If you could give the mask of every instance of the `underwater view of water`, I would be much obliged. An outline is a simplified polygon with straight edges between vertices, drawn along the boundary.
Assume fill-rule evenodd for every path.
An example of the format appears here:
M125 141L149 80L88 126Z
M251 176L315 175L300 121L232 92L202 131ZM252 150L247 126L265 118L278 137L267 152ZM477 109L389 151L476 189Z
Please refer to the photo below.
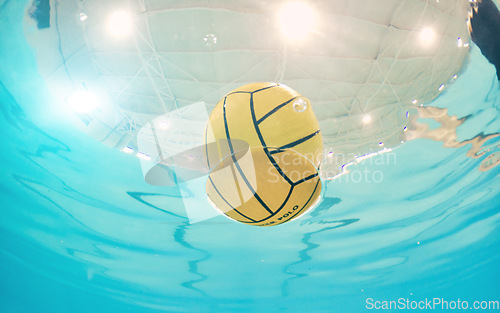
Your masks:
M27 312L281 312L366 312L382 308L384 301L397 303L402 310L431 309L425 301L433 301L435 310L451 310L477 307L480 312L500 312L500 166L500 87L494 69L473 45L466 68L448 89L419 113L414 125L427 125L435 132L413 130L414 137L393 150L349 167L349 173L327 183L321 204L300 218L276 227L253 227L232 221L222 216L191 224L186 214L179 188L152 186L145 182L137 157L105 146L75 126L75 117L56 105L39 73L34 50L27 44L23 27L25 4L20 1L0 1L0 127L2 135L0 197L0 312L10 313Z

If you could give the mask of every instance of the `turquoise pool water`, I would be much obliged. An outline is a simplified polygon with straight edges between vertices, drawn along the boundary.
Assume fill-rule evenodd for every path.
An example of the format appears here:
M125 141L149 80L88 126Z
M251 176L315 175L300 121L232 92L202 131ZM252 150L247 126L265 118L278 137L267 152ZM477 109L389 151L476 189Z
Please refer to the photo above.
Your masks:
M38 71L33 49L26 43L22 22L26 6L20 1L0 1L0 125L2 133L0 199L0 311L8 313L31 312L372 312L386 300L409 305L423 301L448 301L448 309L460 301L470 308L478 301L493 301L482 312L500 311L495 305L500 299L500 191L499 166L485 169L498 158L500 138L494 135L500 132L500 91L493 67L487 63L476 47L472 47L469 64L453 85L428 106L448 109L447 115L466 119L457 129L456 142L487 137L471 158L471 145L444 148L443 142L427 139L410 140L391 152L368 160L350 169L351 173L329 183L322 203L302 218L278 227L258 228L235 223L221 216L194 224L189 223L177 187L156 187L146 184L137 158L106 147L77 128L72 117L56 108ZM434 306L437 311L447 307L442 303ZM419 119L433 127L439 124Z

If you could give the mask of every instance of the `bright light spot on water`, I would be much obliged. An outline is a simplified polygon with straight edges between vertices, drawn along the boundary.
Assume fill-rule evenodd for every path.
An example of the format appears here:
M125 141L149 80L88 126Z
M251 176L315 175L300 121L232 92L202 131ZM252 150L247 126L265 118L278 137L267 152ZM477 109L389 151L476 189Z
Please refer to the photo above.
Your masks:
M159 128L164 130L168 128L169 127L169 123L166 121L161 121L159 124Z
M151 161L151 157L141 152L140 152L136 154L137 157L141 159L149 161L150 159Z
M85 21L89 18L88 17L86 13L85 12L81 12L80 11L79 16L80 21L84 22Z
M315 15L312 9L307 4L300 2L293 2L287 4L283 6L279 13L279 17L281 29L285 37L289 39L298 40L303 39L311 30L313 26L315 19Z
M89 113L93 111L97 107L98 103L98 99L97 99L96 95L86 90L79 90L70 95L68 99L68 103L72 110L78 113Z
M427 45L433 44L436 38L436 35L433 29L428 27L423 29L420 32L420 39L422 44Z
M362 120L363 123L366 124L367 124L371 122L371 116L369 115L365 115Z
M107 24L107 31L113 36L117 38L122 38L130 34L132 30L132 17L130 13L124 11L120 11L112 14L109 18Z
M126 146L128 147L125 147L121 150L124 152L129 154L133 153L134 150L130 147Z

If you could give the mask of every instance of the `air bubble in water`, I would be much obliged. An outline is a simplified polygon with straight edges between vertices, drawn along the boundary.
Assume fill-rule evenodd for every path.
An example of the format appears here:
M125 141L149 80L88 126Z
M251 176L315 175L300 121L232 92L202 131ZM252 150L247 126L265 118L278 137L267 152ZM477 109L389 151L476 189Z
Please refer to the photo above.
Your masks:
M214 34L210 33L206 35L205 34L204 41L205 45L210 46L211 46L217 43L217 38Z
M293 107L295 111L301 113L299 112L304 112L307 108L307 102L306 100L302 98L299 98L295 100L293 104Z
M78 15L81 22L85 22L88 18L87 14L84 12L80 12L79 15Z

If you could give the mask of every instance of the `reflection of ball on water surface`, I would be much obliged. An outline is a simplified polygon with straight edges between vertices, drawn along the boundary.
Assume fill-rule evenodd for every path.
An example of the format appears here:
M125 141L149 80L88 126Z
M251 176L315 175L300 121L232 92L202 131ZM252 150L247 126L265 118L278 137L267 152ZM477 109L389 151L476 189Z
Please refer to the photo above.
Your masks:
M254 225L263 226L278 225L302 214L314 204L319 197L321 188L318 172L323 147L318 122L308 100L287 86L271 83L256 83L244 86L232 91L221 100L214 109L209 119L206 138L207 143L216 142L221 144L215 145L207 145L206 155L208 164L212 171L207 182L207 194L212 204L227 216L235 220ZM230 141L235 139L247 141L251 149L236 152Z
M301 215L314 205L320 197L321 185L317 169L304 157L292 150L274 150L279 152L271 155L263 148L253 148L248 151L241 151L229 156L216 166L209 176L206 189L210 201L221 213L234 220L256 226L271 226L281 224Z

